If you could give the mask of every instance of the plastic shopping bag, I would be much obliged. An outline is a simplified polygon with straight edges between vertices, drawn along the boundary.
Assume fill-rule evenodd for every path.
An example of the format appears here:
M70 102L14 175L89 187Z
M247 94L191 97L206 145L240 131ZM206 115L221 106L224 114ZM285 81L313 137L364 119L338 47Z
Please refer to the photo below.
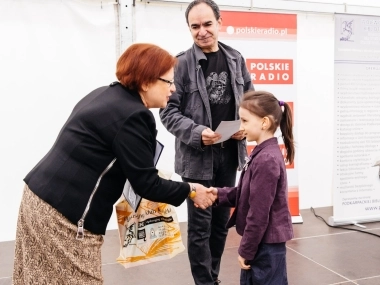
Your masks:
M118 222L120 241L120 254L116 261L128 268L153 262L172 258L185 249L182 240L177 215L173 206L165 203L161 203L153 202L142 198L139 208L135 212L125 199L116 204L116 211Z

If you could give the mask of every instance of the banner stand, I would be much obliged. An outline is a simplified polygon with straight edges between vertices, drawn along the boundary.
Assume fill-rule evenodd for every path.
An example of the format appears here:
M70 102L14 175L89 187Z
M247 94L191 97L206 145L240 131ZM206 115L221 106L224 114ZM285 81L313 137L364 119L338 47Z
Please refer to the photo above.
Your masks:
M301 215L297 216L291 216L292 222L292 224L301 224L303 223L303 219Z
M289 186L288 189L288 198L289 208L293 224L298 224L303 223L303 219L301 215L300 216L299 205L299 191L298 186Z
M223 19L223 23L219 33L220 39L226 44L237 48L244 56L253 84L257 90L267 90L288 104L292 111L293 119L293 129L294 137L297 138L297 128L295 111L297 102L297 86L296 69L297 63L297 14L266 13L246 11L221 11L221 16ZM290 164L285 160L286 154L286 149L282 138L280 129L278 129L274 135L278 140L279 147L284 159L287 174L288 186L288 191L289 211L292 217L292 223L303 223L299 208L298 166L295 160ZM253 142L247 142L247 153L250 154L255 145Z
M380 217L379 215L375 215L373 216L351 217L343 218L337 219L339 218L334 218L334 216L330 216L328 219L328 224L331 226L353 225L363 228L366 228L366 226L360 224L363 223L378 222L380 221Z
M378 32L380 25L380 17L337 13L335 17L334 58L334 131L333 154L333 214L328 220L328 224L332 226L353 225L364 227L361 223L376 222L380 221L380 182L379 171L380 151L380 124L379 119L380 111L380 65Z

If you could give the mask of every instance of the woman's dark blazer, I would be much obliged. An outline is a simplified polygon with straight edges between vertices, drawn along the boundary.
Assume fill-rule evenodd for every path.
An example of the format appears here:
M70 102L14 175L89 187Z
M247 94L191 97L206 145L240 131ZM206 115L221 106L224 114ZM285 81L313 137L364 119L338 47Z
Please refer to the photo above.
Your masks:
M85 220L84 228L96 234L104 234L113 210L114 204L120 197L127 178L136 192L141 196L149 200L163 202L178 206L185 200L189 192L189 185L186 183L170 181L160 178L153 162L156 143L156 124L152 112L144 106L140 96L137 92L129 90L117 82L95 90L78 102L67 121L61 130L56 141L48 153L44 157L27 175L24 180L29 187L35 194L55 208L74 224L81 218L90 196L99 177L113 159L117 158L115 164L103 177L96 193L93 198L90 209Z

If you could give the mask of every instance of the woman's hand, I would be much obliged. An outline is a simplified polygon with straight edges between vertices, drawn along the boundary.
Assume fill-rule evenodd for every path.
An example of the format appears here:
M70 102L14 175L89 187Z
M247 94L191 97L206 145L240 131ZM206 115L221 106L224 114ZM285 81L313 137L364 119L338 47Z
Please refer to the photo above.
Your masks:
M201 209L205 209L213 204L217 197L217 192L216 188L207 188L200 184L196 183L191 183L196 189L196 193L195 197L191 198L194 203L195 206L201 208Z

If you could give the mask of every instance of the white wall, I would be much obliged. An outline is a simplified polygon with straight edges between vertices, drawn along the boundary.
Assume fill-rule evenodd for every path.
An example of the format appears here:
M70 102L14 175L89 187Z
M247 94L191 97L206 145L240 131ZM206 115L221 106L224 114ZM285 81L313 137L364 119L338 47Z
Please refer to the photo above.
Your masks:
M331 13L345 13L369 15L380 15L380 7L378 1L374 0L313 0L315 1L309 0L216 0L215 2L222 8L232 9L236 10L240 9L256 11L259 10L269 10L281 12L295 11L298 12L308 12ZM155 4L153 3L174 3L186 5L193 0L179 0L175 1L171 0L141 0L140 2Z
M23 178L51 147L60 129L77 101L92 90L99 86L108 84L116 79L114 75L116 59L115 50L115 19L113 6L104 1L101 8L100 1L18 0L0 0L0 94L1 98L0 127L1 132L0 151L0 241L15 239L17 215L23 188Z
M380 13L380 3L375 4L371 1L346 1L347 5L343 5L340 1L285 1L281 0L273 1L253 1L254 9L248 9L252 2L244 0L238 1L221 0L216 2L224 9L261 12L297 13L298 25L297 60L297 104L298 110L297 120L298 129L297 148L300 201L300 208L332 206L333 127L334 93L333 87L334 55L334 12L342 12L346 10L352 13L364 12L373 14ZM192 45L192 39L188 30L184 14L189 1L144 1L135 5L135 22L134 41L141 42L154 42L174 54L187 49ZM166 131L160 122L158 115L155 112L159 132L158 137L166 146L160 161L160 166L173 171L174 139L172 135ZM180 220L186 219L186 208L184 204L177 210ZM173 179L180 179L177 175ZM237 45L237 50L242 50ZM276 11L272 7L277 7Z
M23 187L22 179L50 148L62 125L76 102L94 88L114 81L115 64L119 51L116 24L116 16L112 0L49 0L0 0L0 94L1 98L0 126L2 132L0 146L0 241L15 239L17 215ZM297 69L299 125L297 146L299 167L300 208L332 206L331 191L333 120L333 40L334 26L333 11L340 12L344 9L351 13L380 14L380 3L373 4L378 1L346 0L349 6L344 7L339 0L321 1L273 1L255 0L253 11L292 12L298 11L298 35ZM123 14L123 6L126 2L131 9L131 0L121 0L120 11L125 20L121 23L120 32L124 39L121 51L132 41L155 43L175 54L190 47L192 40L186 25L184 14L188 1L176 1L181 3L162 1L137 1L130 19ZM158 139L166 145L159 163L160 168L172 170L174 162L174 139L159 122L156 109L152 111L156 114L159 132ZM252 1L221 0L217 2L225 9L248 9ZM186 220L186 208L183 204L177 211L181 221ZM112 216L108 229L115 228L116 224ZM312 13L304 11L325 11L329 13ZM130 29L122 26L127 21ZM131 25L137 28L131 33ZM180 180L175 174L172 179ZM376 6L371 8L359 5Z
M299 173L300 208L332 206L332 190L333 142L333 127L334 91L333 87L334 57L334 16L321 14L299 14L298 19L297 79L298 117L298 130L297 153L299 165L298 169Z

